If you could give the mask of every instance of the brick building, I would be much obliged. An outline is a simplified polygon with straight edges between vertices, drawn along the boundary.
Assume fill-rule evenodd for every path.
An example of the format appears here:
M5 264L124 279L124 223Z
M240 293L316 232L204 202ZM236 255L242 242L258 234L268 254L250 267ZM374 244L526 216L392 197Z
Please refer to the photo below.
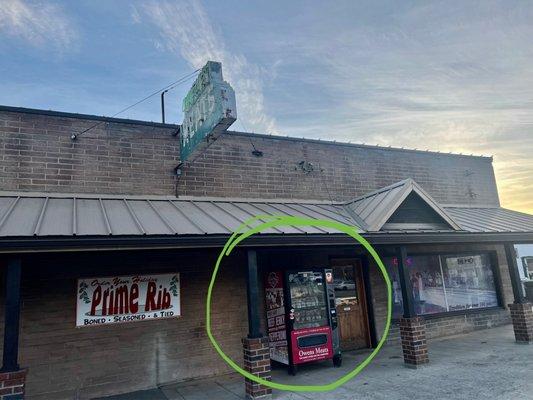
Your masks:
M236 228L255 215L287 215L331 220L355 227L377 250L391 279L392 324L387 340L390 345L403 345L406 365L415 367L428 361L428 339L510 323L513 316L517 342L532 342L533 332L531 308L523 298L512 243L533 243L533 216L500 208L491 158L369 146L237 132L225 132L194 160L175 173L180 162L179 126L0 106L0 257L4 271L2 295L5 303L3 365L1 396L15 400L23 390L27 399L86 399L152 387L167 383L231 372L227 364L215 354L207 336L205 318L206 296L213 268L222 247ZM212 296L212 333L225 352L240 364L244 350L244 367L258 376L269 377L269 364L264 285L268 272L329 267L333 270L342 349L375 348L382 338L387 318L387 287L373 258L349 237L327 227L274 227L241 243L224 259ZM81 281L104 277L143 276L152 274L179 274L179 317L82 326L78 323ZM251 398L268 397L269 389L247 380L247 391ZM73 141L71 134L91 129Z

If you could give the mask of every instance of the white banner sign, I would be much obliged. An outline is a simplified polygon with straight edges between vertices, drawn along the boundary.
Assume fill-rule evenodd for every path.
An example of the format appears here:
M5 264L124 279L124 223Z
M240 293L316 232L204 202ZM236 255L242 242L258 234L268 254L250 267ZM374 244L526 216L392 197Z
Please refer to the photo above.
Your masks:
M180 288L179 273L173 274L139 275L83 279L78 279L77 292L77 305L76 326L86 326L176 317L180 315Z

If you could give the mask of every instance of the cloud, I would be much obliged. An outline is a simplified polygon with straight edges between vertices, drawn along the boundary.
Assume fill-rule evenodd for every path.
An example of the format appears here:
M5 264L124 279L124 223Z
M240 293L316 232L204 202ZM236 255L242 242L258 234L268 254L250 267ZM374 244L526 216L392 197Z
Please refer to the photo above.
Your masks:
M533 213L533 161L533 52L531 48L533 8L531 4L500 1L456 2L434 2L417 4L392 2L373 8L370 4L361 5L360 11L354 1L333 7L331 12L310 13L288 23L295 26L290 45L283 42L288 32L274 32L270 40L269 54L275 54L294 70L310 66L297 82L320 95L296 98L283 92L272 105L273 110L283 110L287 118L277 115L279 125L289 134L424 149L493 155L502 205ZM286 92L293 93L297 87L287 85Z
M144 19L148 20L158 28L160 38L156 42L175 54L181 56L194 68L202 67L208 60L219 61L223 64L224 79L230 83L235 90L237 98L238 120L246 124L246 129L262 132L277 133L276 121L266 111L263 90L266 80L270 77L270 72L250 62L244 55L233 52L227 49L220 33L216 31L200 2L192 0L183 2L163 1L144 2L132 7L132 18L134 22L139 23Z
M34 46L41 46L53 44L58 48L63 49L69 47L77 37L77 34L69 19L63 11L61 7L53 4L24 2L23 0L2 0L0 7L0 35L17 37L22 39Z

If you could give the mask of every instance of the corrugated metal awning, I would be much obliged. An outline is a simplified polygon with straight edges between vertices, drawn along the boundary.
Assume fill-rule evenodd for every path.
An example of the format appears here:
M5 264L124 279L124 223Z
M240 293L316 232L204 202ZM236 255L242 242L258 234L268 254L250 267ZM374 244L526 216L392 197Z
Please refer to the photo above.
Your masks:
M480 233L481 232L533 232L533 215L523 213L499 207L466 207L454 206L444 208L454 219L464 231Z
M54 236L157 235L193 235L230 234L249 218L261 215L286 215L335 220L344 224L355 225L347 211L340 205L320 203L292 202L269 202L234 200L213 200L201 198L179 199L149 197L145 198L131 197L73 195L69 196L31 193L0 194L0 237ZM270 228L262 233L281 234L324 234L338 232L333 229L325 227L287 227Z
M386 199L376 200L385 193L394 193L395 187L367 197L371 203L362 198L356 202L344 203L297 201L265 201L237 199L182 198L148 196L76 195L41 193L0 193L0 238L4 241L13 238L119 237L165 237L178 236L182 237L221 236L229 235L248 219L260 215L287 215L332 220L356 227L361 233L375 237L387 235L428 235L489 234L527 233L530 238L533 234L533 215L526 214L498 207L436 206L457 225L457 229L420 229L372 230L368 228L368 206L383 215L385 210L380 211ZM268 235L311 235L320 236L340 233L334 229L323 227L287 227L270 228L261 233ZM394 201L394 207L398 207L398 202Z

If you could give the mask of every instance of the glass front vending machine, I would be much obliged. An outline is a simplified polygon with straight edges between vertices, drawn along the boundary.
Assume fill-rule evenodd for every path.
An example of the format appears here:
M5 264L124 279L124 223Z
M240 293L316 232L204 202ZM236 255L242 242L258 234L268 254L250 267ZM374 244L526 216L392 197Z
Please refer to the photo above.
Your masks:
M271 272L267 274L265 281L265 298L267 317L267 327L270 345L271 360L287 365L291 374L296 374L298 365L305 363L332 359L334 366L340 366L342 361L339 342L338 324L335 306L335 297L332 270L322 268L302 271L294 270L283 272Z

